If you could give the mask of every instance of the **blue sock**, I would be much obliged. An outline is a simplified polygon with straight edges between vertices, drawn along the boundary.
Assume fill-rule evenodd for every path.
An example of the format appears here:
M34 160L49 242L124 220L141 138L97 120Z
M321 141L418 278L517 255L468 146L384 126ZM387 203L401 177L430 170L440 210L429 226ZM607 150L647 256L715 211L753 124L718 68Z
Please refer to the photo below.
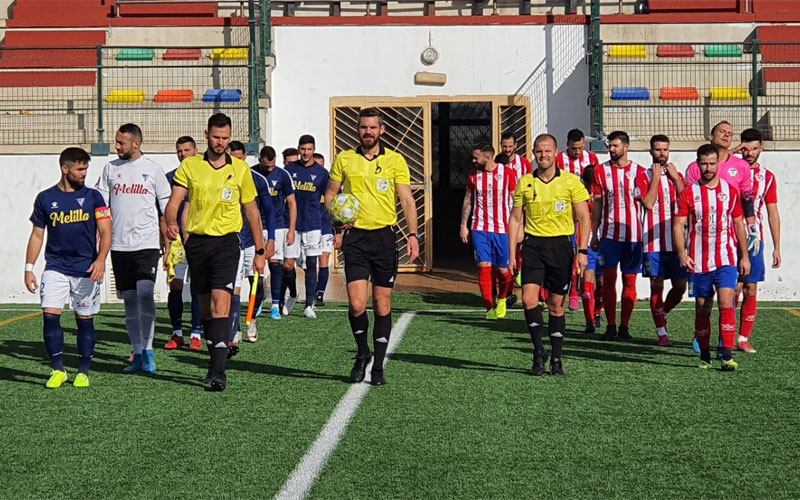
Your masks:
M96 334L93 319L84 319L76 318L77 326L77 344L79 356L79 373L88 374L94 352L96 341Z
M229 337L229 341L233 341L235 335L238 330L239 332L239 319L241 311L241 299L239 295L235 294L232 296L229 318L231 328Z
M283 284L282 267L279 262L269 262L270 277L270 281L272 304L277 305L280 303L282 287Z
M329 277L329 267L320 267L319 270L317 285L316 289L317 295L324 295L327 285Z
M306 292L305 307L313 306L317 284L317 265L318 257L314 256L307 256L306 259L305 282Z
M170 290L168 294L168 311L173 331L178 331L182 330L182 321L183 307L182 290Z
M296 280L296 271L297 270L293 269L285 272L283 279L284 283L284 287L287 288L291 297L297 297Z
M201 309L199 304L199 300L196 294L192 294L191 309L191 317L192 333L198 332L203 329L203 321Z
M46 348L54 370L64 371L63 357L64 336L63 329L60 323L60 315L47 313L43 313L43 335Z

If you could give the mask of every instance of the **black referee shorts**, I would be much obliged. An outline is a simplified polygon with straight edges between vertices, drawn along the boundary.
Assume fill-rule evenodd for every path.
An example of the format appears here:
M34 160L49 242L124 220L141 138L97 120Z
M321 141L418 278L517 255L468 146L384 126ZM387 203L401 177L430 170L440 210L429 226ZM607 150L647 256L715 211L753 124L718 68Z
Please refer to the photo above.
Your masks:
M354 228L346 231L343 236L342 247L344 258L344 267L346 282L349 283L355 281L371 279L374 286L390 288L394 287L398 266L398 252L395 231L390 225L380 229L368 230Z
M116 288L118 292L136 290L136 282L140 280L146 280L155 281L160 253L159 249L145 249L134 251L111 251L111 258Z
M526 234L522 246L522 265L521 278L522 284L535 284L544 287L554 294L563 295L567 293L571 282L574 253L570 236L544 237L539 237Z
M233 293L239 268L240 250L240 240L237 233L230 233L223 236L190 235L185 245L185 252L188 265L191 270L190 288L192 293L201 295L210 293L214 289L224 290Z

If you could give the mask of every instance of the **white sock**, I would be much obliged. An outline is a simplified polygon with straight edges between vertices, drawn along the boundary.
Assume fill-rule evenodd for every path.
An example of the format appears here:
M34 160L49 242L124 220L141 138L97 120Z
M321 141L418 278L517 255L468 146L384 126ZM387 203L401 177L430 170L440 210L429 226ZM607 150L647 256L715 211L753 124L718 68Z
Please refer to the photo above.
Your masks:
M659 327L658 329L657 327L657 335L660 336L667 336L668 334L667 330L663 327Z
M749 342L749 337L746 337L739 335L737 340L737 344L739 342Z
M174 330L173 333L173 335L179 337L183 337L182 332L181 330Z
M200 333L198 332L192 332L191 334L191 338L196 338L200 339L201 337Z

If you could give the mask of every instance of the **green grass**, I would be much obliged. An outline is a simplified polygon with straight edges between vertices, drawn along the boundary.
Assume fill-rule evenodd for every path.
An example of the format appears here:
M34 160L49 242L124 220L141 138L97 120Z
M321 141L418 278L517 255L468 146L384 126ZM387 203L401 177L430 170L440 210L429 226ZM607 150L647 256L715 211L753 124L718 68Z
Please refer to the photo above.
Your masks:
M563 378L529 376L531 349L521 312L515 308L506 321L484 321L478 297L470 294L397 294L396 310L445 309L449 312L418 312L387 368L388 386L370 390L312 491L311 498L764 498L800 498L800 476L793 471L800 458L800 407L797 334L800 319L781 309L760 309L754 338L757 355L737 354L740 372L701 371L689 346L693 322L691 311L675 311L669 321L675 348L657 348L649 313L635 312L632 331L637 338L633 343L605 343L582 333L582 314L569 314ZM53 392L42 387L48 372L39 318L26 319L0 327L0 418L4 424L0 498L272 498L280 489L349 387L346 381L355 349L344 312L328 312L339 304L321 309L315 324L297 315L279 323L260 318L261 338L229 363L229 388L224 394L206 392L198 380L205 374L206 356L187 350L157 352L158 372L153 376L121 375L129 350L120 307L105 306L96 322L99 336L89 391L67 386ZM65 315L67 366L75 372L74 320ZM159 307L157 347L166 341L170 331L165 308ZM0 321L19 316L32 307L2 307Z

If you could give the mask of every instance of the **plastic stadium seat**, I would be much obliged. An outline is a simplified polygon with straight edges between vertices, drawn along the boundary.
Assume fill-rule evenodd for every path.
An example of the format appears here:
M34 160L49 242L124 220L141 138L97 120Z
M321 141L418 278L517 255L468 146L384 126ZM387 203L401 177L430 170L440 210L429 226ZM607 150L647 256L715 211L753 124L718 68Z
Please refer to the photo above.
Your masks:
M643 45L612 45L609 52L609 56L613 58L646 58L648 54L647 48Z
M674 57L691 58L695 57L695 51L691 45L659 45L657 52L657 57Z
M711 87L710 92L710 96L712 100L750 100L750 94L747 88L743 87Z
M716 44L712 45L706 45L704 51L705 57L741 57L743 53L741 45L729 44Z
M700 96L698 90L693 87L662 87L660 93L661 100L699 100Z
M106 97L104 102L111 103L142 103L145 96L145 91L140 89L138 90L112 90Z
M203 102L241 102L241 91L238 89L208 89L205 93L202 99Z
M218 48L213 50L210 56L211 60L248 60L248 48Z
M193 99L193 90L179 89L171 89L167 90L159 90L152 101L156 102L191 102Z
M116 55L116 60L125 61L149 61L154 59L154 50L145 48L124 48Z
M612 89L612 100L650 100L650 95L649 90L645 87L616 87Z
M163 55L162 60L199 60L202 55L201 49L167 49Z
M763 69L764 82L778 83L800 82L800 68L794 67L769 67Z

